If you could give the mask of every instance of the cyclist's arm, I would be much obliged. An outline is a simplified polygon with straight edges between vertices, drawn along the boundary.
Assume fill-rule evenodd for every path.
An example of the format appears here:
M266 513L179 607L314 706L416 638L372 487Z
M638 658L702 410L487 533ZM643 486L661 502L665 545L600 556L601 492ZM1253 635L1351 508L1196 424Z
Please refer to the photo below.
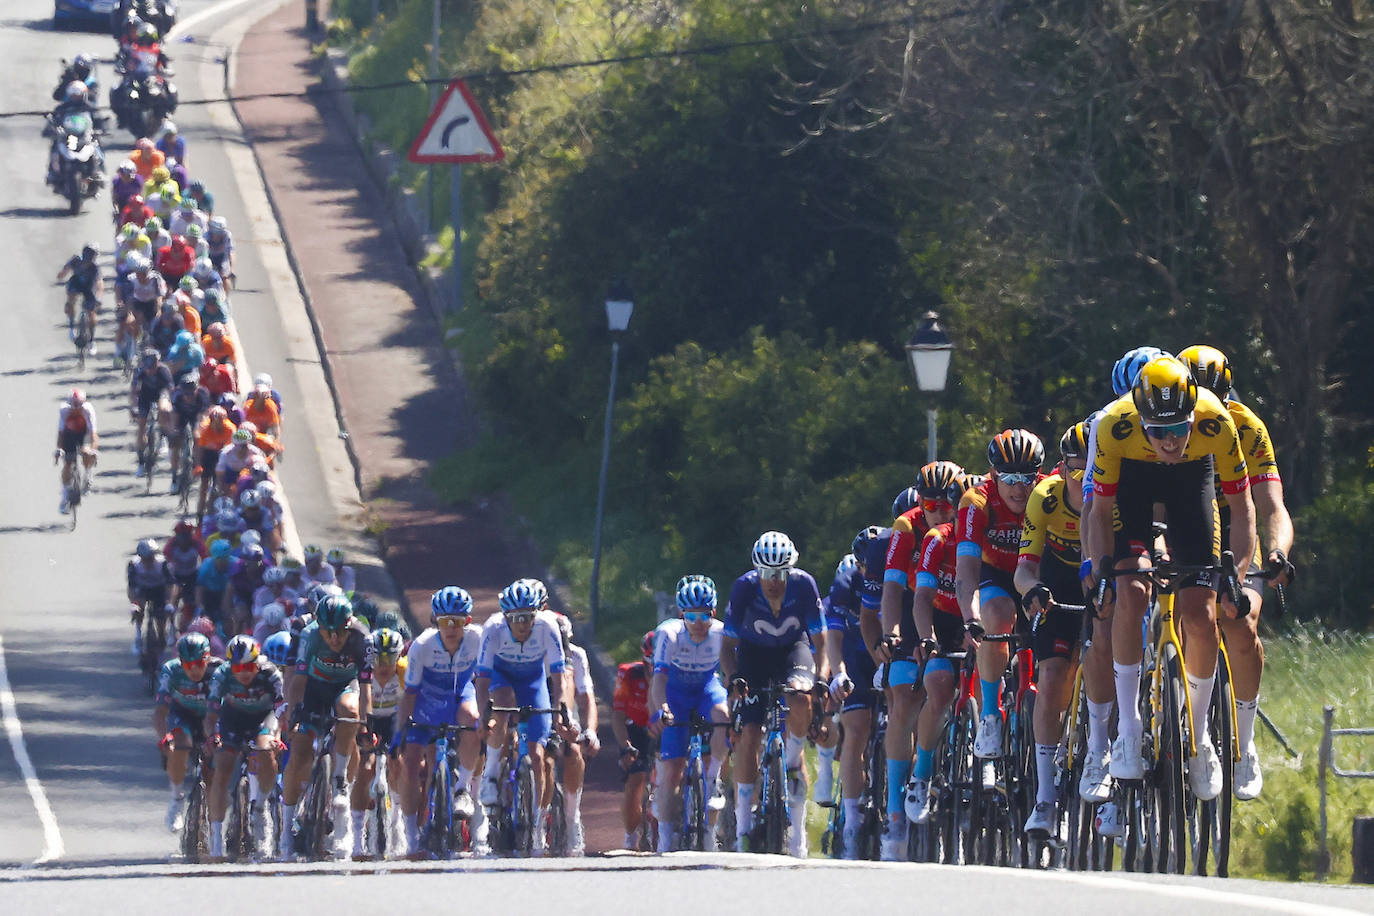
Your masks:
M359 683L359 694L358 717L365 725L372 709L372 684L370 680Z
M1114 548L1113 513L1116 502L1115 495L1107 495L1100 493L1095 493L1089 508L1091 523L1088 529L1089 542L1085 544L1084 559L1095 562L1104 557L1111 558ZM1106 570L1094 570L1100 574Z
M916 631L921 640L932 639L934 635L934 608L933 603L937 592L936 588L918 584L914 592L913 605L913 613Z
M618 747L623 750L633 746L629 738L628 731L626 725L626 716L623 710L613 710L611 723L613 733Z
M871 638L865 632L864 637L867 645L873 647L884 635L897 634L901 617L902 606L906 585L898 581L886 580L882 586L881 609L879 617L880 631Z
M167 733L167 720L169 711L168 706L164 703L159 702L155 706L153 716L153 724L159 740Z
M973 555L959 555L956 559L956 577L955 586L956 596L962 617L965 622L973 622L979 619L977 603L977 589L981 574L981 557Z
M551 682L549 691L550 699L550 708L557 709L563 701L564 687L564 677L558 676L550 679Z
M736 676L737 668L737 649L739 642L738 637L723 636L720 658L720 667L723 679L727 687L732 683Z
M578 717L584 731L588 731L595 734L598 728L597 709L594 694L591 690L584 692L575 693L578 712Z
M1239 572L1243 576L1249 567L1256 544L1256 517L1255 506L1248 487L1235 494L1224 494L1231 511L1230 544L1228 545L1235 558Z
M403 729L407 726L413 714L418 692L412 693L408 687L403 693L398 709L396 721L398 728Z
M838 644L839 640L831 640L826 631L822 629L811 633L816 671L816 677L818 681L828 682L832 673L828 647L833 642Z
M1252 483L1253 499L1258 523L1263 526L1268 547L1267 556L1277 549L1287 555L1291 552L1294 534L1291 517L1285 505L1282 482L1277 479L1267 479Z
M485 717L487 714L486 710L490 702L490 677L480 675L474 678L474 685L479 711L479 715ZM412 700L412 709L415 702ZM410 699L409 694L406 699Z
M297 672L295 676L291 677L286 691L287 695L287 703L288 707L293 709L303 702L306 684L308 677Z
M656 671L653 675L650 682L650 705L651 711L661 709L666 703L667 671Z
M1018 561L1014 575L1014 585L1019 594L1024 595L1040 581L1040 569L1041 565L1040 560L1022 556Z
M877 647L883 639L884 631L878 610L862 607L860 613L860 634L869 653L873 658L876 664L884 664L884 659L877 654Z

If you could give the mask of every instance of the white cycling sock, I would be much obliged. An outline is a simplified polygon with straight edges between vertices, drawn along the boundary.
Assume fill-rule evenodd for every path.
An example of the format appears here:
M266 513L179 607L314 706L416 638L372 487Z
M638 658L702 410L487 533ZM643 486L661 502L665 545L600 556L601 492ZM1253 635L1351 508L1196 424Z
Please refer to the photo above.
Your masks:
M859 807L861 799L857 798L844 798L842 802L845 822L847 827L852 826L854 830L859 827L860 819Z
M257 779L250 779L249 783L250 795L250 803L258 803L261 799L261 787Z
M1036 743L1035 748L1037 775L1037 804L1045 802L1053 803L1056 797L1055 782L1055 757L1057 749L1057 744L1044 744Z
M282 818L281 831L283 836L288 835L293 828L297 805L293 804L290 805L283 803L282 808Z
M347 782L347 768L350 754L347 751L343 752L336 751L333 753L334 771L335 777L343 777Z
M1140 663L1122 664L1113 662L1113 666L1118 708L1118 730L1120 734L1140 735L1142 727L1138 706L1139 690L1139 682L1141 667Z
M1090 700L1087 702L1089 718L1088 727L1088 744L1090 753L1099 757L1107 752L1110 742L1110 718L1114 702L1110 700L1099 704Z
M483 770L483 778L495 780L498 774L501 756L499 749L495 749L488 747Z
M1196 728L1195 734L1202 738L1206 738L1210 717L1210 706L1215 684L1215 672L1211 675L1203 678L1187 675L1189 698L1194 723Z
M419 833L418 830L417 815L404 815L403 819L405 835L407 844L407 849L412 852L417 850Z
M365 811L351 810L352 835L355 843L360 843L363 835L364 827Z
M661 854L673 851L673 828L669 822L661 819L658 823L658 852Z
M837 747L822 747L818 745L817 750L817 759L818 774L824 770L829 770L833 777L833 771L836 755Z
M180 800L184 797L183 785L180 781L172 780L169 776L170 788L172 798Z
M1243 752L1249 749L1254 744L1254 727L1259 705L1258 698L1250 700L1235 700L1236 714L1236 733L1238 745Z
M707 767L707 780L708 786L713 792L718 781L722 767L723 761L718 761L713 755Z
M582 794L582 789L576 790L565 794L565 815L569 824L575 824L580 822L580 802Z
M788 769L797 768L801 765L806 739L794 736L789 731L785 740L785 764Z
M752 805L755 789L753 783L737 785L736 790L736 818L737 836L743 836L748 834L752 827Z
M465 767L460 764L457 771L457 777L455 785L462 789L467 789L470 785L474 770L470 768Z

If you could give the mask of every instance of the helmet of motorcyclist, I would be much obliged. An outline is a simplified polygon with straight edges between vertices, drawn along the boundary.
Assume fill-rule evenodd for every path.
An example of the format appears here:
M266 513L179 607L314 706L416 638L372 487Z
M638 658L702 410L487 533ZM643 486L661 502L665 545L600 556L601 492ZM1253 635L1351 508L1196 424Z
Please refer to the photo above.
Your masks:
M76 55L72 60L71 69L74 74L79 78L83 80L90 76L92 68L92 57L84 53Z
M143 43L148 44L157 42L159 38L159 33L156 27L150 23L145 22L138 28L138 40Z

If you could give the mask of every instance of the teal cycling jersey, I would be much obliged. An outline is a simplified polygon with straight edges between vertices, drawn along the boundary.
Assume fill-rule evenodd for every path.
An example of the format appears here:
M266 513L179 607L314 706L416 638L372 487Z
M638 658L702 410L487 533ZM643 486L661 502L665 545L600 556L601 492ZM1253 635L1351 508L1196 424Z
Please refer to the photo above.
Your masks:
M219 712L226 710L252 716L265 715L284 700L283 679L280 670L269 660L264 657L258 660L258 670L248 685L242 684L234 675L229 664L221 665L215 673L210 688L209 703L210 709Z
M355 679L362 683L370 682L375 656L367 628L354 618L349 624L347 637L341 649L336 652L328 646L316 622L310 623L300 634L296 659L296 673L332 685L345 685Z
M208 662L204 677L198 681L192 679L186 672L178 658L170 659L162 665L159 673L156 700L158 704L176 708L196 716L204 717L209 708L211 685L220 669L228 670L221 659L212 657Z

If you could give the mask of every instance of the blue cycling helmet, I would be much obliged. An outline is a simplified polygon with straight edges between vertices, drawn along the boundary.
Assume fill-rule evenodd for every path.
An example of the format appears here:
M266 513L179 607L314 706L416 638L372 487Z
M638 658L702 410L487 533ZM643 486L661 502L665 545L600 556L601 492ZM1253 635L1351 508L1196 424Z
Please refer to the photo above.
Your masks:
M915 486L905 489L897 494L892 505L892 515L895 520L916 506L920 498L919 492Z
M524 578L515 581L502 590L499 599L500 608L504 612L526 609L537 610L543 608L547 601L548 596L546 586L538 579Z
M1153 358L1170 355L1166 351L1150 346L1141 346L1128 351L1115 363L1110 377L1114 393L1119 397L1124 395L1130 391L1141 368Z
M432 597L431 604L432 613L434 617L449 616L457 616L472 617L473 600L467 591L457 586L447 586L435 592Z
M836 579L850 579L858 570L859 563L854 554L851 553L846 555L838 564L836 570Z
M712 580L704 576L687 576L680 580L676 595L677 606L682 610L707 608L712 610L717 606L718 596L715 586Z
M867 544L873 539L880 536L882 529L876 525L870 525L857 533L852 542L851 549L852 556L857 557L863 556L866 552Z
M265 655L277 666L283 666L287 664L291 641L291 634L285 630L273 634L267 638L262 647Z

